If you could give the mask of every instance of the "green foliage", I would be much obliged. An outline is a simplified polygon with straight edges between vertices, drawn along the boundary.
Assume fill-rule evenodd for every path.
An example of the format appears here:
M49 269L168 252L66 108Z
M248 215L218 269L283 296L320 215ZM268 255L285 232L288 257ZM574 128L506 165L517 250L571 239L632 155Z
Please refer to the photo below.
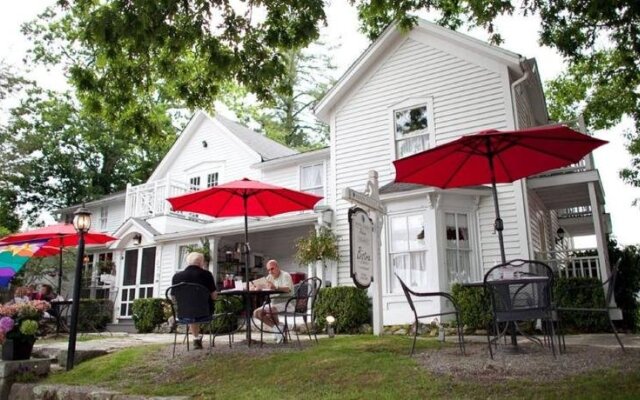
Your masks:
M112 319L113 307L113 301L106 299L81 299L80 304L78 320L78 330L86 332L89 331L101 331L105 329L108 323L110 323Z
M369 310L370 306L370 302L365 290L354 287L341 286L341 287L322 288L319 292L314 306L317 329L323 330L326 325L326 317L329 315L335 317L335 330L339 333L357 333L361 325L370 322Z
M296 252L295 257L296 261L302 265L306 265L314 262L320 260L324 263L328 260L339 261L338 238L329 228L322 227L319 231L313 230L305 237L301 238L296 241Z
M238 326L238 317L241 311L244 309L241 297L231 296L221 296L215 301L214 308L214 313L216 314L229 313L230 315L216 318L211 325L212 332L218 334L231 332L236 330Z
M203 254L206 263L209 263L211 259L211 252L210 244L208 238L201 238L200 240L200 244L198 245L188 245L187 247L187 251L190 252L198 252Z
M554 283L554 299L556 304L561 307L584 308L601 308L604 304L604 293L602 283L598 278L557 278ZM569 331L587 333L608 331L608 319L604 313L581 312L572 311L570 312L563 312L561 315L563 328Z
M460 310L462 324L471 329L486 329L492 319L490 300L486 295L483 287L464 287L459 284L454 284L452 288L452 295Z
M60 259L58 255L51 257L34 257L30 258L20 271L18 271L12 280L12 287L35 285L41 283L48 283L57 291L58 274ZM63 281L65 281L71 276L75 266L75 260L77 252L75 248L64 248L62 256L62 271Z
M134 184L146 180L173 141L173 128L168 117L159 118L163 134L159 139L136 134L132 127L112 123L78 103L71 94L61 94L34 88L21 100L20 104L11 110L9 124L0 133L0 148L3 154L3 170L0 174L0 188L5 187L8 192L4 197L14 196L10 203L13 207L20 206L33 218L37 217L42 211L65 207L106 195L125 188L127 183Z
M160 325L166 321L164 307L167 300L155 298L142 298L134 300L132 308L132 318L134 322L134 325L138 333L148 333L152 332Z
M637 332L640 330L640 321L638 314L640 307L637 296L640 291L640 249L636 246L626 246L622 248L618 247L616 240L609 240L609 258L611 263L614 264L620 259L621 261L618 267L618 276L615 289L615 297L616 303L623 313L623 320L620 324L622 328L630 331Z
M301 150L306 150L328 144L328 126L317 120L311 113L312 106L322 98L334 81L330 74L335 68L326 51L335 49L332 47L327 48L322 41L314 42L307 50L299 48L283 51L283 59L285 67L285 74L282 79L282 83L288 90L274 94L273 99L262 102L256 102L247 91L237 85L231 84L225 92L222 101L245 123L258 123L266 136L289 147Z
M323 1L305 0L296 3L268 2L259 4L261 17L258 23L253 17L253 4L234 4L226 1L221 2L169 0L162 2L143 0L125 4L118 0L96 2L91 0L57 2L58 7L45 11L36 22L24 28L25 32L34 39L33 60L51 64L66 62L72 83L85 103L95 109L108 119L125 121L138 127L138 135L144 135L147 120L153 122L153 105L159 100L175 108L196 108L211 109L227 82L237 82L261 100L271 99L275 93L286 92L287 88L281 81L286 72L285 51L292 48L304 47L318 37L319 23L325 20Z

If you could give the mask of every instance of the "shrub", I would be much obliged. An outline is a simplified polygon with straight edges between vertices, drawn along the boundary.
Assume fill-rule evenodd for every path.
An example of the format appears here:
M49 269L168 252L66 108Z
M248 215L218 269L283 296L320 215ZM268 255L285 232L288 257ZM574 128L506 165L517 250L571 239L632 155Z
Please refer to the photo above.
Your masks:
M459 284L454 284L452 288L452 295L460 310L460 316L463 324L471 329L486 329L492 320L492 316L490 300L486 295L483 287L464 287Z
M226 313L230 313L232 315L216 318L211 325L211 329L213 333L218 334L231 332L236 330L238 326L238 315L243 309L243 303L241 298L236 296L225 296L215 302L214 311L215 314Z
M604 293L602 282L597 278L579 277L581 278L566 278L562 277L556 279L554 285L554 299L557 305L561 307L582 308L600 308L604 303ZM584 312L573 311L569 312L563 312L561 321L563 328L570 331L587 332L596 332L607 331L609 326L607 316L603 313Z
M166 321L164 310L164 306L165 300L156 298L143 298L134 300L132 308L132 316L136 330L140 333L148 333L152 332L160 325Z
M316 322L318 329L324 329L326 325L326 316L331 315L336 318L335 327L337 332L348 333L356 333L361 325L370 321L369 312L370 302L365 290L354 287L349 287L344 286L340 287L324 288L319 291L315 306Z
M640 320L637 315L640 310L638 302L637 294L640 290L640 249L636 246L626 246L623 248L618 248L616 240L609 240L609 257L611 264L615 264L621 258L615 291L615 297L616 303L623 313L623 321L617 322L621 328L634 332L638 331Z
M113 301L106 299L81 299L80 304L78 320L78 331L100 331L105 329L108 323L112 321L113 305Z

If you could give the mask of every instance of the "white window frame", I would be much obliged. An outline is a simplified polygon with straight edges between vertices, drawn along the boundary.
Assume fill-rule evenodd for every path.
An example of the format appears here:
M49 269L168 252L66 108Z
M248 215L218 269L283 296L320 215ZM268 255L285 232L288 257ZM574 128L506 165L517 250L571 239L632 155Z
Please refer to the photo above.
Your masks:
M388 263L387 280L388 284L386 290L388 294L401 294L402 290L398 281L394 273L393 261L394 255L408 254L410 258L412 254L421 257L424 266L423 273L425 274L424 281L414 285L414 280L410 277L400 275L401 279L410 287L416 289L426 289L427 285L427 276L429 269L427 254L428 252L428 241L426 235L428 235L428 230L426 226L427 222L427 217L424 210L411 210L411 211L395 213L388 215L386 223L386 228L388 241L387 262ZM408 251L394 251L393 246L394 238L392 228L392 219L397 218L405 218L406 222L411 216L420 216L422 219L422 229L424 233L423 243L421 248L415 249L408 248ZM409 231L407 234L411 234Z
M176 256L177 258L175 266L175 272L183 270L186 266L186 257L189 252L187 247L199 245L195 242L190 242L192 243L187 243L181 244L177 246L177 252Z
M193 176L189 178L189 187L190 191L196 191L200 190L201 180L201 176L199 175L195 176Z
M398 140L396 136L395 116L397 112L399 112L421 107L427 107L427 128L419 131L416 133L402 139L404 139L421 136L427 136L427 148L422 150L426 150L435 147L435 124L433 110L433 97L424 97L422 98L411 98L394 104L388 108L390 136L390 156L392 160L399 159L397 152L397 144ZM408 155L403 156L407 157Z
M206 188L211 188L209 187L217 186L219 183L219 176L220 176L219 172L215 171L216 172L211 172L206 174ZM215 180L211 178L215 176Z
M299 190L319 195L319 196L326 197L326 167L324 161L318 161L320 162L309 163L300 165L298 173L299 175ZM312 167L320 167L321 171L321 186L305 186L303 180L303 169ZM314 190L320 190L319 193Z
M475 223L473 214L467 210L455 209L443 210L443 216L440 233L443 237L444 256L446 269L445 274L448 287L455 283L460 283L474 281L475 261L475 236L473 230ZM458 216L463 215L467 218L467 231L469 246L467 249L461 249L458 242L455 247L449 246L446 229L447 225L447 214L453 214L456 226L456 234L459 227L458 220ZM452 251L456 253L456 260L461 252L466 252L468 256L469 270L463 272L459 270L459 266L456 266L456 270L459 275L454 277L450 277L451 266L448 262L448 251Z
M100 207L100 230L103 231L107 230L108 218L108 206L103 206L105 207Z

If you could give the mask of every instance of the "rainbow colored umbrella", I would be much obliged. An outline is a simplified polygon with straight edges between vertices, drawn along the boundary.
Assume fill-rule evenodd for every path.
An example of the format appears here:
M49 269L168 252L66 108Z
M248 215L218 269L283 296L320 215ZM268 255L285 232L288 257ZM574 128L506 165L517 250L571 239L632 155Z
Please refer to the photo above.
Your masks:
M16 243L0 246L0 286L7 287L12 278L35 253L45 244L47 240L39 240L30 242Z

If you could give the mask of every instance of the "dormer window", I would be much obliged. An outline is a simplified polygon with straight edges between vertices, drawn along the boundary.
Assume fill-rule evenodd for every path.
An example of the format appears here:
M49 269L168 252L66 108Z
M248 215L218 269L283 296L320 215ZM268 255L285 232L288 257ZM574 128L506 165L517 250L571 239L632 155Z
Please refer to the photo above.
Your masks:
M422 151L429 148L431 125L429 116L430 106L424 104L422 105L396 110L394 110L394 132L396 159L403 158Z

